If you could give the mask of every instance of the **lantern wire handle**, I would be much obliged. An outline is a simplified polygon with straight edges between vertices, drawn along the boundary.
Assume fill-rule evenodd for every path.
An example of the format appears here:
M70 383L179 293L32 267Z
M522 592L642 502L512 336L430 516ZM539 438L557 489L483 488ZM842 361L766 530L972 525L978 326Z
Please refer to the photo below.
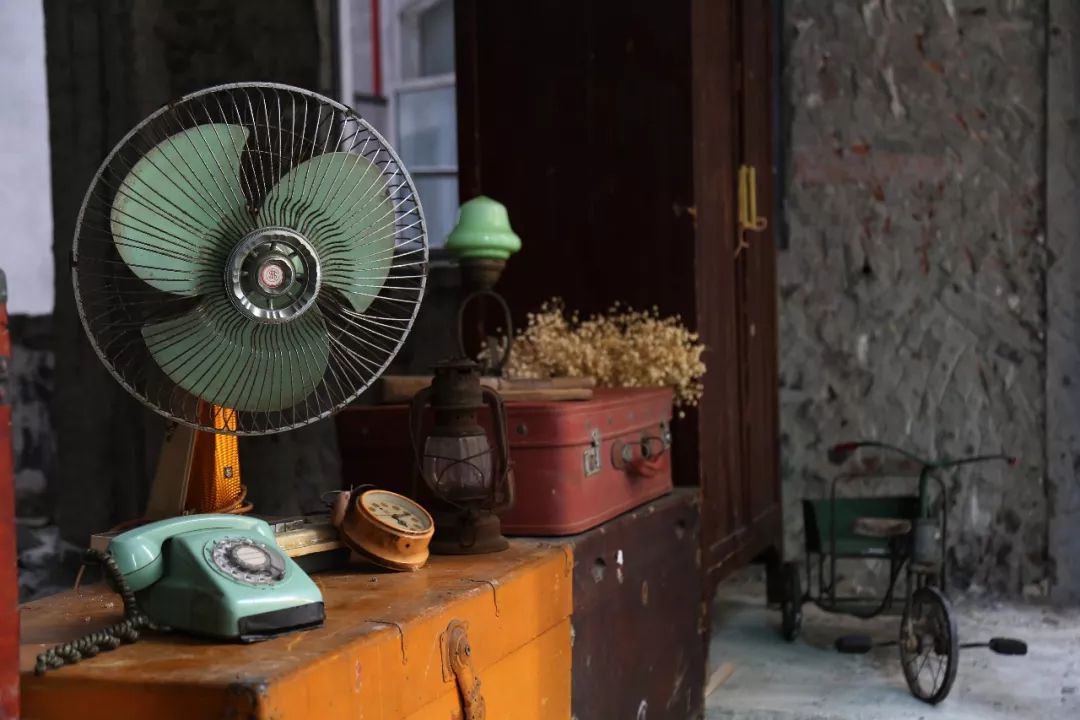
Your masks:
M459 306L458 317L458 344L461 357L468 357L465 346L464 320L466 307L476 299L482 296L492 297L502 310L506 327L506 344L502 354L498 361L490 365L495 375L501 375L504 368L509 361L513 339L513 328L511 312L505 299L498 293L490 289L481 289L473 292L466 296Z

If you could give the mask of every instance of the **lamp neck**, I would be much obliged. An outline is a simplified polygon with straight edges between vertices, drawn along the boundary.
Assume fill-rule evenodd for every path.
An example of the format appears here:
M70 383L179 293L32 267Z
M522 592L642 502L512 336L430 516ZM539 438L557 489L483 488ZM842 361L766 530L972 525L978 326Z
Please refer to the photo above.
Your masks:
M431 434L458 437L485 434L477 420L477 411L484 406L483 394L477 365L467 360L454 360L436 366L431 389L431 405L434 412L435 425Z

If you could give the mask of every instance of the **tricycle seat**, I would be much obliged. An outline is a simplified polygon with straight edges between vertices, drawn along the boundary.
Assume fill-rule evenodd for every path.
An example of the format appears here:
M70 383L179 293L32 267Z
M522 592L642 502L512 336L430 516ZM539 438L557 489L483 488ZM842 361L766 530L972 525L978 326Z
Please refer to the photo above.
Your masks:
M854 534L864 537L879 538L888 538L906 535L911 532L912 524L910 520L901 518L859 517L854 521L853 528Z
M874 496L870 497L850 497L803 500L804 524L807 552L822 554L833 554L837 557L889 557L893 554L895 538L910 532L912 522L918 516L919 506L918 496ZM869 532L874 524L883 532L875 533Z

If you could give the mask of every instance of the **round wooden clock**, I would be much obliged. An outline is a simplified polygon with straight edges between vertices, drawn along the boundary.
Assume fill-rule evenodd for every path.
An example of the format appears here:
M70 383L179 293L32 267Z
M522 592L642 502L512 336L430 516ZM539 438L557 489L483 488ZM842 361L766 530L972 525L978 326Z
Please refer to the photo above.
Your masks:
M430 514L416 502L400 494L378 489L371 489L349 495L339 527L344 542L353 550L375 564L395 570L418 570L427 562L429 555L428 545L434 532L434 523Z

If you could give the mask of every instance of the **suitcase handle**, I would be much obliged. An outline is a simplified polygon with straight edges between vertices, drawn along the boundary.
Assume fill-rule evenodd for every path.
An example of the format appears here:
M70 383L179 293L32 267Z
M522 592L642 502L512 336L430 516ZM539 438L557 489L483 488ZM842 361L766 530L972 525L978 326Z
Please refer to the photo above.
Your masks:
M633 476L644 478L652 478L662 471L662 458L667 448L661 437L644 435L638 443L630 443L620 440L615 440L612 446L612 464L616 469L624 471ZM637 446L638 452L633 451Z
M627 470L630 474L639 477L648 479L656 476L662 470L660 457L650 458L639 457L633 461L628 465Z

